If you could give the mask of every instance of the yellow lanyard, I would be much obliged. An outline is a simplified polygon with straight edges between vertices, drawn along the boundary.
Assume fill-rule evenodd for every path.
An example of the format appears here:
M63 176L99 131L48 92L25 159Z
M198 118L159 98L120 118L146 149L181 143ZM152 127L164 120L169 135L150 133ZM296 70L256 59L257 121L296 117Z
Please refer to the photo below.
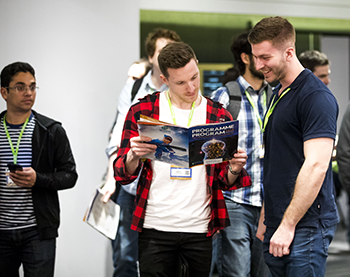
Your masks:
M287 92L291 89L289 88L285 90L277 100L273 105L273 103L275 98L275 94L272 100L269 108L265 116L264 123L262 131L264 132L266 128L269 118L273 112L277 104L284 95L288 93Z
M174 125L178 124L176 122L175 114L170 98L169 94L169 90L166 91L167 94L168 102ZM193 116L195 105L195 100L192 104L189 116L188 121L187 127L191 127L190 126Z
M16 148L15 150L9 133L7 127L5 117L6 119L6 113L5 116L3 118L3 122L6 135L12 151L13 155L13 163L16 164L17 164L17 159L19 148L20 142L26 126L29 120L29 118L28 117L23 125L17 141Z
M263 123L259 113L258 109L255 105L252 98L251 97L249 93L245 89L245 94L253 109L259 124L261 130L263 133ZM263 96L263 102L266 108L266 94L264 91L262 98Z

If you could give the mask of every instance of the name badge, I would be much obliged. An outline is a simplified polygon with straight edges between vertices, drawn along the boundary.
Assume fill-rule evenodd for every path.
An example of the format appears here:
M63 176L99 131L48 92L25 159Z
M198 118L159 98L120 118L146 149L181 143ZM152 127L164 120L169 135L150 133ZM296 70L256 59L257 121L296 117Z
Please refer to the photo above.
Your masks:
M265 149L264 145L261 145L259 148L259 158L262 159L264 158L264 154L265 150L264 147Z
M6 181L6 185L9 186L14 186L15 184L11 178L10 177L10 172L9 168L7 168L5 169Z
M171 166L170 171L170 179L190 180L191 180L192 176L192 169L190 168L185 168L173 166Z

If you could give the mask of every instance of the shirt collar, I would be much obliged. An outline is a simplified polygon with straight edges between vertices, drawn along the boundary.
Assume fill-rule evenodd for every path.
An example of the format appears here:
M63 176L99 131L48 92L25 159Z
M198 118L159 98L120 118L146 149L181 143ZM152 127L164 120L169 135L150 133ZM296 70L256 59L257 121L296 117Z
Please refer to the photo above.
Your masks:
M289 87L293 90L295 90L304 80L309 74L313 74L310 70L305 68L297 77L288 87ZM280 82L273 90L273 93L277 95L281 87L281 86Z
M256 92L250 84L245 80L243 76L239 76L237 79L237 81L243 89L247 91L251 94L254 93L256 94ZM258 94L262 94L264 92L268 85L266 81L265 80L263 86L259 89Z
M163 84L159 90L157 89L153 83L151 78L152 74L152 70L150 70L145 76L143 82L143 86L144 84L145 88L147 91L150 90L153 92L158 91L163 91L168 89L166 88L168 88L166 84Z

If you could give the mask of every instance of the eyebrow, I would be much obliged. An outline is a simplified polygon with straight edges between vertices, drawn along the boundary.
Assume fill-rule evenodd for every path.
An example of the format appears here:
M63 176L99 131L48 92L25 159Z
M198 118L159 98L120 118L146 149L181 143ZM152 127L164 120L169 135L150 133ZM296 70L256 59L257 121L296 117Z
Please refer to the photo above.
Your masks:
M23 82L18 82L14 85L27 85ZM36 84L36 82L32 82L30 85Z

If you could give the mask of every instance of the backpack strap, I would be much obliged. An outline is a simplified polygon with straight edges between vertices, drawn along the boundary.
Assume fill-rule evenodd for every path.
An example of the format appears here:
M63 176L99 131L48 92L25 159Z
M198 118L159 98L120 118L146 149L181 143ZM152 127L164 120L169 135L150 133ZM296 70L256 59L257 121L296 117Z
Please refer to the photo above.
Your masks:
M132 88L131 95L131 102L133 101L136 95L139 90L141 85L144 78L144 76L140 78L135 81Z
M144 76L142 77L141 78L136 80L133 85L131 92L131 104L134 99L137 93L141 86L142 82L144 78ZM117 121L118 115L119 113L118 110L114 121L112 125L112 127L110 131L110 134L112 134L113 129Z
M267 107L268 109L271 100L272 94L273 96L273 91L271 85L268 84L266 90Z
M233 117L234 120L236 120L238 116L241 106L241 94L243 89L239 84L239 83L235 81L231 81L231 82L226 83L225 87L226 86L228 90L229 96L229 104L226 109L230 112ZM271 97L273 93L272 88L269 84L268 86L267 84L266 93L267 104L269 104Z
M227 107L227 109L231 114L234 120L236 120L238 116L241 106L241 90L239 84L235 81L231 81L225 84L226 88L227 87L229 95L229 104Z

